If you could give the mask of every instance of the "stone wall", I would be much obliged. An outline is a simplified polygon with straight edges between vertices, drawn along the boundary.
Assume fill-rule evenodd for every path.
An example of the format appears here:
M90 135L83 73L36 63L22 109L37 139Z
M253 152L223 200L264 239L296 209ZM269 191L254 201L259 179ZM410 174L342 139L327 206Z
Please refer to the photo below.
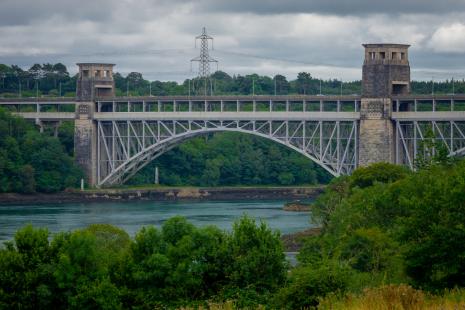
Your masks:
M381 60L376 64L364 64L362 72L362 96L372 98L382 98L392 96L392 81L402 81L408 83L407 85L406 94L410 91L409 87L410 79L410 67L407 65L384 64Z
M382 162L394 163L394 128L390 116L391 106L392 104L390 99L386 98L363 98L361 104L361 115L359 133L359 147L358 160L359 166L366 166L373 163Z
M75 123L74 144L75 160L78 166L80 166L86 177L87 184L93 186L96 184L96 172L97 170L96 165L97 161L96 150L96 127L91 116L93 113L93 102L89 103L81 103L77 106L77 110Z

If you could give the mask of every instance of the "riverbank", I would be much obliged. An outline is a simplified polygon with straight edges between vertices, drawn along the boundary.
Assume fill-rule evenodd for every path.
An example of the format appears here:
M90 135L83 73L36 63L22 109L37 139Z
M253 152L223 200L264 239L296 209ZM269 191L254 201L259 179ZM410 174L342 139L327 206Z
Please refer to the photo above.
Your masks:
M285 234L281 236L281 239L283 243L285 251L288 252L298 252L302 246L305 239L307 237L319 235L321 232L321 227L315 227L294 233L289 234Z
M188 200L198 201L241 200L266 200L291 199L289 200L316 198L323 191L324 185L319 186L297 187L215 187L211 188L189 187L171 187L149 188L125 189L97 189L81 191L73 190L51 194L38 193L30 194L4 193L0 194L0 205L24 204L39 203L67 203L90 202L121 201L165 201Z

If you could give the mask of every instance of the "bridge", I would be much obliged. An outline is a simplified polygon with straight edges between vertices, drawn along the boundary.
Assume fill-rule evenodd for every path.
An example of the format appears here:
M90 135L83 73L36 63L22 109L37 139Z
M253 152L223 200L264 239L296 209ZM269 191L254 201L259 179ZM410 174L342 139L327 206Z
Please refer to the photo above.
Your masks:
M350 174L355 168L377 162L389 162L407 166L414 170L416 160L425 150L421 146L423 141L430 139L443 145L452 156L465 154L465 95L416 96L410 94L410 68L408 62L408 46L396 44L367 44L365 48L365 59L363 68L362 95L346 96L209 96L205 97L185 96L161 97L115 97L111 64L78 64L80 69L75 99L52 98L0 99L0 105L27 119L33 120L42 128L48 125L57 127L60 121L75 120L75 155L77 163L85 170L89 184L99 187L123 183L151 161L181 143L193 137L219 131L234 131L263 137L284 145L308 157L334 176Z

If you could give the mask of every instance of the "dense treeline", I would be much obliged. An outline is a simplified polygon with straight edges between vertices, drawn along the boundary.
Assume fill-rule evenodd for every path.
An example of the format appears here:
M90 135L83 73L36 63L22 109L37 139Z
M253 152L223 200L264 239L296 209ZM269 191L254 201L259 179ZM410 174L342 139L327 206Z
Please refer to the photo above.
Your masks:
M315 95L319 94L330 95L336 95L343 94L348 95L361 93L361 81L343 82L337 79L325 80L316 78L307 72L300 72L295 79L288 81L285 76L278 74L272 77L255 74L231 76L224 72L218 71L212 74L211 83L207 83L207 94L212 90L213 94L224 95L275 95L302 94ZM70 76L66 67L62 63L52 64L35 64L26 71L15 65L10 66L0 63L0 95L6 97L16 97L21 93L22 97L48 96L75 96L75 92L77 75ZM205 89L204 81L195 79L179 83L172 81L147 81L140 72L132 72L124 76L118 72L114 74L117 96L129 95L133 96L152 95L157 96L172 95L205 94ZM429 94L433 92L438 94L465 93L465 80L430 81L413 81L411 85L413 93L422 94Z
M197 303L210 299L238 299L243 307L251 303L264 303L267 297L285 282L287 265L278 233L272 231L263 223L257 225L252 219L245 217L235 223L231 232L224 232L213 226L197 228L182 218L176 217L166 221L160 229L151 226L142 228L132 240L124 231L109 225L102 224L92 225L85 229L55 235L50 242L48 230L27 226L17 232L13 241L6 243L5 249L0 249L0 309L159 309Z
M309 159L298 153L284 146L268 140L250 135L229 132L213 134L209 136L195 138L166 153L148 165L129 181L129 184L149 184L154 182L154 168L159 166L160 184L167 185L224 186L229 185L295 185L327 183L332 177L329 173Z
M62 129L61 133L63 144L59 138L52 137L49 133L39 133L32 124L21 118L12 116L10 113L0 108L0 192L14 192L31 193L36 191L43 192L53 192L60 191L68 187L77 186L82 175L81 171L74 165L74 161L67 151L72 152L72 142L69 138L70 128L72 131L72 124L67 123Z
M45 95L52 96L67 96L74 97L75 93L77 76L71 76L64 65L60 63L54 64L45 63L47 64L35 64L27 70L24 70L18 66L14 65L10 66L4 64L0 64L0 94L6 97L17 97L20 93L22 97L32 97Z
M299 264L288 271L278 233L274 233L263 223L259 225L246 216L234 224L231 232L223 232L214 227L196 228L181 218L174 218L166 222L160 230L153 227L145 227L132 239L119 229L108 225L93 225L86 229L56 235L49 241L48 231L28 226L17 232L14 241L6 243L5 248L0 250L0 307L21 308L94 308L109 309L128 308L145 309L178 307L182 305L196 305L209 301L233 300L238 307L264 305L273 309L300 309L304 308L339 309L364 309L353 302L383 309L419 309L429 304L431 309L455 309L465 304L465 242L465 161L441 163L424 162L420 171L414 173L399 166L381 163L356 170L351 176L335 179L313 207L313 217L322 227L322 234L307 238L298 256ZM426 294L444 294L448 295L443 299Z

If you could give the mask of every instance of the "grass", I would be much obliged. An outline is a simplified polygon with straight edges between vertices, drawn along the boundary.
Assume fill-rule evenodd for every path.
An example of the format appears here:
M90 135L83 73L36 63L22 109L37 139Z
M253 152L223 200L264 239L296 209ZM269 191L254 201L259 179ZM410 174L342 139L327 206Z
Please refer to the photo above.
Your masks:
M233 301L225 301L227 302L219 303L210 303L206 306L190 307L184 307L177 309L180 310L232 310L239 309L234 303ZM252 308L246 308L244 309L257 310L265 310L264 306L259 305L259 306Z
M376 288L368 288L364 290L362 294L357 295L349 294L343 297L339 297L335 295L328 296L321 301L318 309L331 310L387 310L437 310L435 309L448 310L465 309L465 289L457 289L446 291L440 295L432 295L413 288L407 285L387 285Z

